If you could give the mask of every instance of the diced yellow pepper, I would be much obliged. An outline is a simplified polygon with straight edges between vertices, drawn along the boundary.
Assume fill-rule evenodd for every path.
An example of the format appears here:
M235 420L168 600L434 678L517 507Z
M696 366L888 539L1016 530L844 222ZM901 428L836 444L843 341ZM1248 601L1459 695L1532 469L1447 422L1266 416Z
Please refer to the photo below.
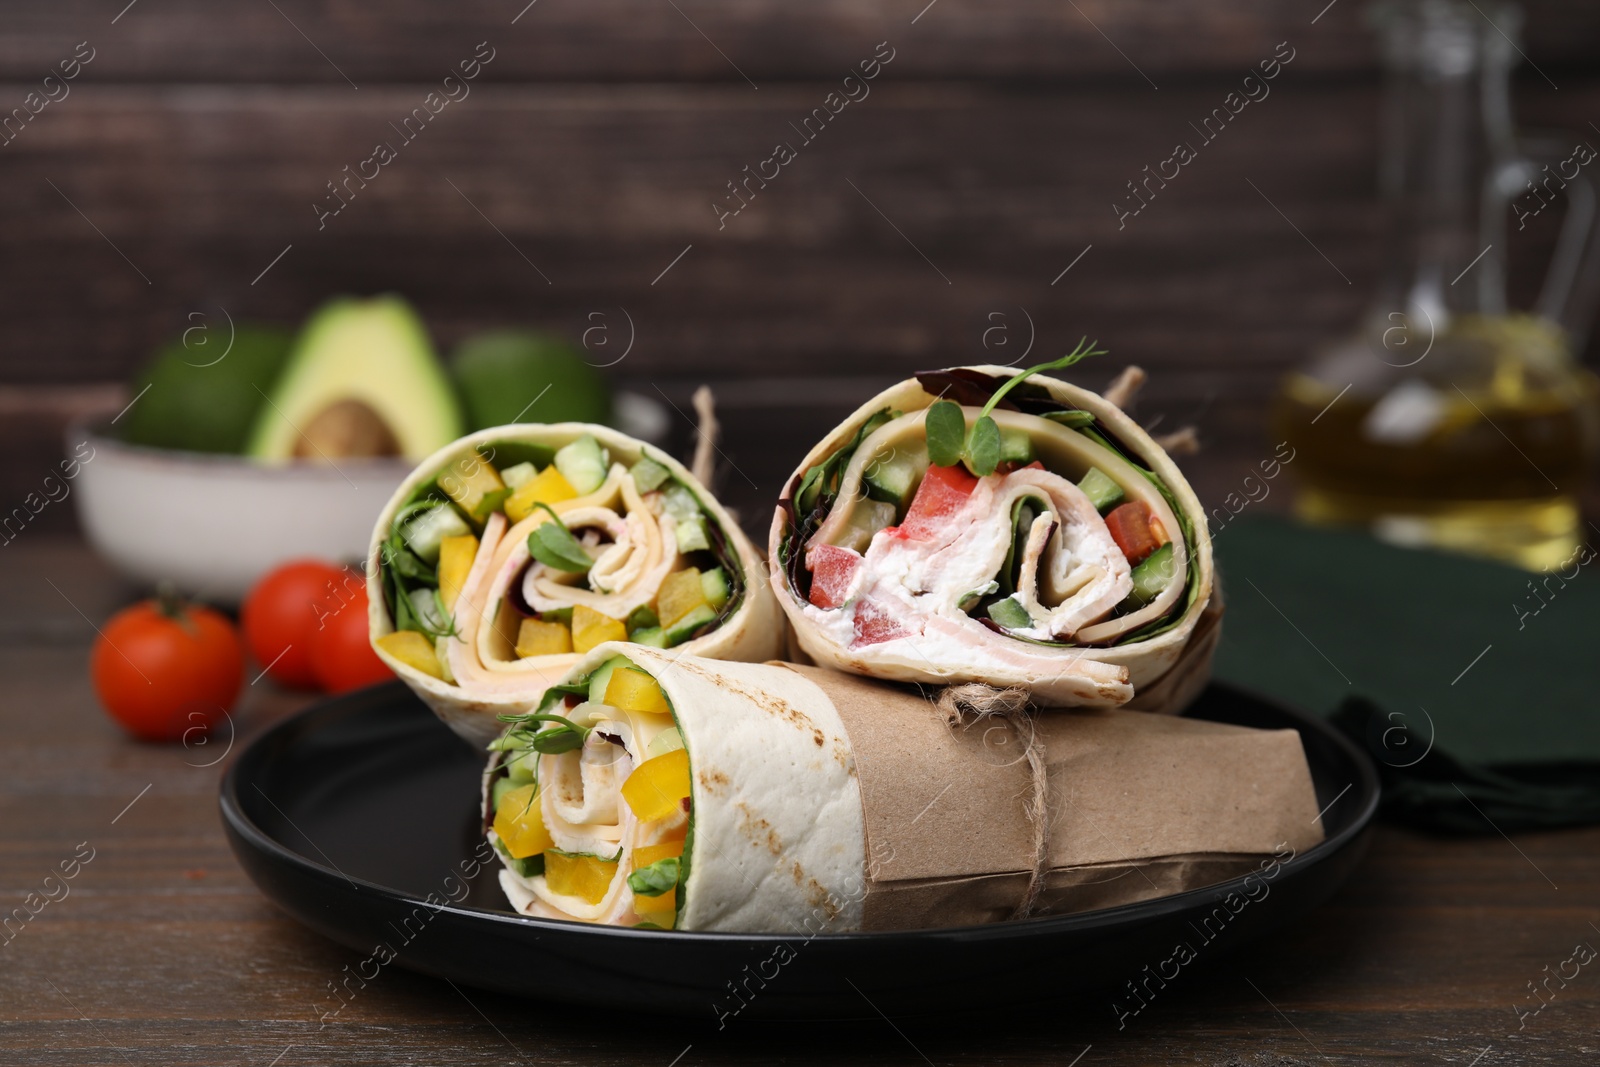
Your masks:
M662 583L657 598L657 612L661 627L669 628L696 608L707 603L704 593L699 570L693 566L669 575Z
M676 888L655 897L635 895L634 910L642 919L670 929L676 906ZM682 840L636 848L632 854L632 868L638 870L666 858L681 857L684 845Z
M445 537L440 542L438 601L446 612L453 612L455 603L468 577L479 546L478 540L473 534Z
M539 854L553 848L553 841L543 821L537 783L530 783L507 792L502 798L496 812L493 828L512 856L519 859Z
M480 526L506 500L510 493L494 467L477 454L470 454L465 458L458 460L438 476L436 484Z
M590 904L598 904L604 899L618 871L619 863L590 856L569 854L549 849L545 854L545 876L547 886L552 893L576 897Z
M518 657L524 658L569 653L573 651L571 632L565 624L559 621L544 622L538 619L524 619L520 624L515 650Z
M663 755L646 760L635 769L621 787L621 794L638 819L644 822L659 820L681 810L682 801L691 794L690 768L687 750L677 749Z
M555 465L551 464L507 498L504 507L507 517L513 522L520 522L533 512L537 504L553 504L573 499L579 495Z
M607 685L603 700L604 704L619 710L664 715L669 715L671 710L664 693L658 683L649 675L636 669L622 667L614 670Z
M378 638L373 643L396 660L433 677L444 680L444 671L436 654L434 643L423 634L413 630L399 630Z
M572 622L572 636L573 652L585 653L605 641L626 640L627 634L624 622L607 616L584 605L579 605L574 608Z

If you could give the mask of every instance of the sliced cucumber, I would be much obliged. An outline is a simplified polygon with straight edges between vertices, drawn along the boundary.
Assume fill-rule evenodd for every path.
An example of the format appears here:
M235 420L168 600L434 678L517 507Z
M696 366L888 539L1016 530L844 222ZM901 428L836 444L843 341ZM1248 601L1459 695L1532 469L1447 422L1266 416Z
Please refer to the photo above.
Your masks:
M1079 482L1078 486L1102 514L1124 501L1125 495L1122 489L1107 475L1097 467L1091 467Z
M1131 570L1133 588L1124 603L1134 608L1142 607L1156 599L1175 578L1175 564L1172 542L1162 545Z
M707 602L714 610L719 611L725 606L731 595L731 590L726 573L723 568L719 567L702 573L701 578L702 592Z
M631 667L630 661L625 656L613 656L596 669L590 678L588 698L591 703L604 704L604 697L612 675L620 667Z
M716 611L708 604L703 604L691 610L673 625L664 629L664 636L667 643L665 647L673 647L690 639L696 631L716 619Z
M524 785L534 781L536 774L536 763L538 756L532 749L525 749L520 754L509 757L505 765L507 770L507 779L515 785Z
M680 553L709 550L710 544L707 533L705 516L697 515L696 517L679 521L675 528L677 548Z
M416 615L427 630L437 633L450 629L450 618L439 603L437 591L431 587L421 587L409 591L408 595Z
M629 640L634 643L663 649L668 647L666 635L660 626L652 626L639 629L630 633Z
M889 502L868 499L857 502L841 537L839 547L846 547L864 555L876 533L895 524L898 513L896 506Z
M1034 461L1035 455L1032 439L1026 432L1019 430L1001 430L1000 462L1008 462L1025 465Z
M415 554L430 565L436 565L440 554L440 545L444 537L471 534L471 528L451 504L441 501L438 505L418 513L402 527L402 537Z
M659 756L685 747L680 730L676 727L671 727L657 734L647 745L647 754L651 757Z
M700 504L691 491L679 483L674 482L663 491L662 504L666 513L680 523L699 516L701 512Z
M594 492L604 483L608 468L608 458L605 451L592 435L586 434L556 451L554 462L558 470L578 494L583 495Z
M639 492L646 493L657 489L672 476L670 470L658 462L646 456L641 458L631 469L631 475Z
M538 474L538 470L532 462L522 462L506 468L500 472L501 479L507 487L513 490L519 489Z
M1014 598L1009 597L992 603L988 609L988 615L996 624L1007 630L1025 629L1032 625L1032 620L1026 609Z
M641 605L630 613L625 622L626 629L631 633L637 630L659 626L659 619L655 611L647 605Z
M506 793L510 792L519 786L508 777L503 777L496 780L493 784L491 794L491 810L497 812Z
M896 452L891 455L877 458L866 466L862 476L868 498L893 505L899 514L908 507L926 469L925 458Z
M546 622L564 622L570 626L574 609L571 606L540 612L540 620Z

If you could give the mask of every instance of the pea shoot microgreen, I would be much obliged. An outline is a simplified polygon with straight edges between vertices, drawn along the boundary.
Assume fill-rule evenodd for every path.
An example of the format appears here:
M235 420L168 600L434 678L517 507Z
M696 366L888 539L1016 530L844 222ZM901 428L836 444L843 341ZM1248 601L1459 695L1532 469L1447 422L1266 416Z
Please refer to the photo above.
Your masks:
M969 430L961 407L953 401L940 399L927 408L925 419L925 433L930 461L936 465L948 467L963 462L973 474L981 477L993 473L999 462L1001 447L1000 431L991 414L1008 392L1034 374L1065 369L1086 358L1106 353L1084 337L1072 351L1058 359L1029 368L1017 374L996 389Z

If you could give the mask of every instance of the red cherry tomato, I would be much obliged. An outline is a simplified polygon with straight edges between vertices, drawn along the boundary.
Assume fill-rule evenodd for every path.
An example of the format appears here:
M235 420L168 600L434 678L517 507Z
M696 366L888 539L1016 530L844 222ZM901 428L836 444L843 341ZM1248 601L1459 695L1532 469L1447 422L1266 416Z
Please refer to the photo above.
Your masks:
M350 595L344 588L347 572L331 564L315 560L296 560L274 569L258 581L242 605L241 622L247 644L255 659L276 682L294 688L313 688L317 684L311 661L313 637L318 631L320 621L341 604L336 594Z
M122 610L104 625L90 655L91 676L98 697L110 715L132 734L147 740L163 741L178 740L195 728L206 729L229 713L239 696L244 671L243 648L234 626L222 615L212 609L165 600L144 602Z
M1134 501L1117 506L1104 519L1111 535L1131 565L1137 565L1168 540L1160 522L1155 516L1149 505L1141 501Z
M394 677L393 673L379 658L371 646L368 616L368 600L364 584L358 584L353 589L341 587L342 598L339 603L329 602L334 611L321 617L320 628L311 634L311 665L317 681L327 692L339 693L379 683Z

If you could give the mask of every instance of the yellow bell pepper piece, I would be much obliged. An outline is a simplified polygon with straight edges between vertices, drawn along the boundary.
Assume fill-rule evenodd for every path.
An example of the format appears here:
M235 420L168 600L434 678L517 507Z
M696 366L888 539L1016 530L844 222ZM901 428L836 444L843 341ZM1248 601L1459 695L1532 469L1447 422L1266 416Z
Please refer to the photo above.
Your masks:
M567 626L559 621L545 622L538 619L522 619L515 644L516 655L522 658L569 653L573 651L572 635Z
M492 827L512 856L519 859L545 852L553 847L553 840L543 821L537 782L530 783L507 792L502 798Z
M436 653L433 641L417 631L401 630L377 638L373 644L398 661L433 677L444 680L444 672Z
M676 908L676 889L672 889L655 897L634 895L634 909L641 919L670 929ZM683 840L636 848L632 854L632 870L638 870L666 858L681 857L684 845Z
M612 672L602 701L607 705L622 711L669 715L671 710L664 693L658 683L650 675L632 668L620 667Z
M466 582L479 546L478 538L470 534L445 537L440 543L438 598L442 607L446 612L453 612L455 603Z
M657 598L657 612L662 628L669 628L696 608L707 603L704 593L699 570L693 566L669 575L662 583Z
M573 651L582 654L606 641L627 639L627 634L624 622L607 616L584 605L574 607L572 622L572 635Z
M479 455L474 454L456 461L439 476L436 483L479 526L509 497L510 491L501 479L497 470Z
M549 849L545 854L545 876L547 886L553 893L576 897L590 904L598 904L604 899L618 871L619 863L590 856L569 854Z
M555 466L551 464L507 498L504 505L505 514L513 523L521 521L529 516L540 503L551 505L576 498L579 494Z
M677 749L663 755L646 760L635 769L621 787L621 794L639 820L646 822L662 819L681 810L682 800L691 794L690 769L687 750Z

